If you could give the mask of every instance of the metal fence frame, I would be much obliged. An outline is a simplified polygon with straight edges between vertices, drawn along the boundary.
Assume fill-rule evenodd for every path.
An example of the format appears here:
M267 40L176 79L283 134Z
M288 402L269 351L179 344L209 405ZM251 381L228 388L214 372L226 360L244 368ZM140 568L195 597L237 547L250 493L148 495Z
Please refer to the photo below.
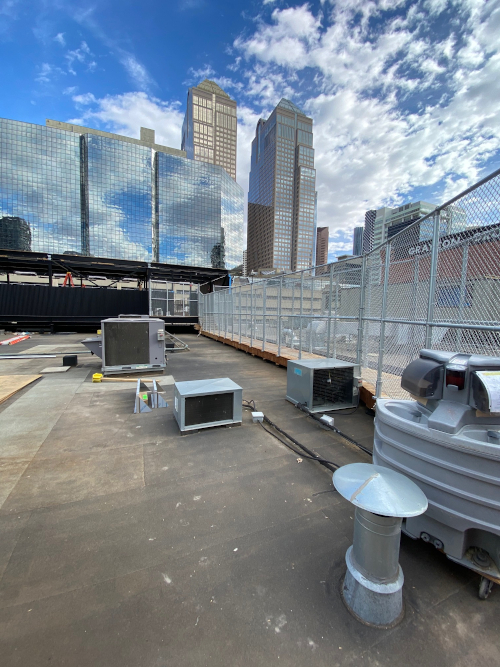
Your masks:
M231 340L298 359L311 355L342 358L360 364L364 379L374 384L376 395L405 396L398 381L403 368L424 347L500 355L500 173L499 169L409 226L367 254L326 265L227 288L200 296L200 320L203 330ZM474 290L474 308L470 305Z

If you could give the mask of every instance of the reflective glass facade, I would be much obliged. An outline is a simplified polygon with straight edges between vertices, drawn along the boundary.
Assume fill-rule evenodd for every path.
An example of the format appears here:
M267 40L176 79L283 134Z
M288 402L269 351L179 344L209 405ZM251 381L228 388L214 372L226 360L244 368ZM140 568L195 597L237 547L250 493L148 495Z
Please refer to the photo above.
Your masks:
M156 153L156 168L157 234L160 262L232 268L240 263L243 249L243 216L244 198L242 188L220 167L207 163L184 159L162 153Z
M55 253L63 253L67 251L81 251L82 243L80 172L80 139L78 135L31 124L4 119L0 119L0 229L9 225L10 236L14 235L13 225L19 225L19 233L13 237L28 239L23 241L19 249ZM3 225L1 219L10 218Z
M314 265L314 253L316 229L315 209L316 203L314 158L312 120L304 115L301 110L288 100L282 99L267 121L260 119L257 125L255 138L252 144L252 151L248 206L248 249L247 258L249 271L270 268L288 271L308 268Z
M242 257L244 246L243 242L244 234L244 196L242 188L223 170L221 173L221 224L223 231L225 242L225 264L227 268L234 268L242 263Z
M207 163L201 163L165 154L157 153L157 180L159 262L204 266L219 265L219 260L214 258L220 256L221 248L220 168Z
M94 256L210 267L232 268L240 263L243 249L243 191L222 167L192 160L155 149L151 142L108 136L102 132L66 125L71 130L65 130L0 119L0 247L56 253L75 252Z
M145 146L136 145L95 135L85 134L87 154L87 186L89 251L91 255L145 261L152 261L152 198L153 194L152 175L152 149Z

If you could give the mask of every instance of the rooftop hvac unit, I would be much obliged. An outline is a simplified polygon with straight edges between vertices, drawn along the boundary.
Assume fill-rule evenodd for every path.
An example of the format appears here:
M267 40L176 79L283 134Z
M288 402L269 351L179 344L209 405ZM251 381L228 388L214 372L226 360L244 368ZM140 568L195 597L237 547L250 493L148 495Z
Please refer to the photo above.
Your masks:
M406 519L402 528L407 534L433 544L451 559L481 574L480 598L488 596L491 581L500 581L500 358L421 349L419 358L410 363L403 373L401 385L415 400L377 399L373 459L375 464L391 468L406 475L419 485L429 500L428 511L421 516Z
M324 412L352 407L356 407L358 403L359 369L358 365L331 358L294 361L289 360L287 364L287 400L295 404L301 404L305 406L312 412Z
M102 365L103 373L108 375L130 371L134 372L146 370L160 370L166 367L165 352L165 324L163 320L158 319L147 316L122 316L118 318L109 318L101 322L102 338Z
M174 415L181 431L182 432L215 426L234 424L242 424L242 388L228 378L176 382L174 386Z

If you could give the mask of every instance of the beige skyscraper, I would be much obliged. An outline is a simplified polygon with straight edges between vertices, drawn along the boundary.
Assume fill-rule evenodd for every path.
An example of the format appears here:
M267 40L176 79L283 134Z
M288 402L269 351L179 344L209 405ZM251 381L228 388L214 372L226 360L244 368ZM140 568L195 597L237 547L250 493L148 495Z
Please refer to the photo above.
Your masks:
M188 92L187 107L182 132L182 150L186 151L188 158L221 166L236 180L237 121L237 103L214 82L206 79L196 87L190 88Z

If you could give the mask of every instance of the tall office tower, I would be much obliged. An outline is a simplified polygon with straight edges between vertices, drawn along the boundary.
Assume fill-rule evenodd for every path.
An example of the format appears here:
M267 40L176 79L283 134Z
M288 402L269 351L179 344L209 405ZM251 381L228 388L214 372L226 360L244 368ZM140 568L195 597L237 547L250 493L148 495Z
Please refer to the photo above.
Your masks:
M214 82L206 79L196 87L190 88L188 92L187 107L183 124L181 149L185 151L189 159L211 163L223 167L232 178L236 180L237 121L237 103Z
M322 265L328 264L328 251L329 231L329 227L318 227L316 234L316 249L315 266L320 268L316 270L316 275L327 272L327 268Z
M377 210L369 210L365 212L365 223L363 231L362 246L363 253L367 253L371 251L373 247L374 225L377 213Z
M315 180L312 120L291 102L283 98L267 120L260 119L257 124L255 137L252 143L252 150L248 205L248 226L247 259L249 272L263 268L273 268L286 271L304 269L314 266L315 224Z
M353 256L359 256L363 254L363 235L364 227L355 227L353 233Z
M248 275L247 264L247 252L246 248L243 252L242 272L242 276L245 277Z

